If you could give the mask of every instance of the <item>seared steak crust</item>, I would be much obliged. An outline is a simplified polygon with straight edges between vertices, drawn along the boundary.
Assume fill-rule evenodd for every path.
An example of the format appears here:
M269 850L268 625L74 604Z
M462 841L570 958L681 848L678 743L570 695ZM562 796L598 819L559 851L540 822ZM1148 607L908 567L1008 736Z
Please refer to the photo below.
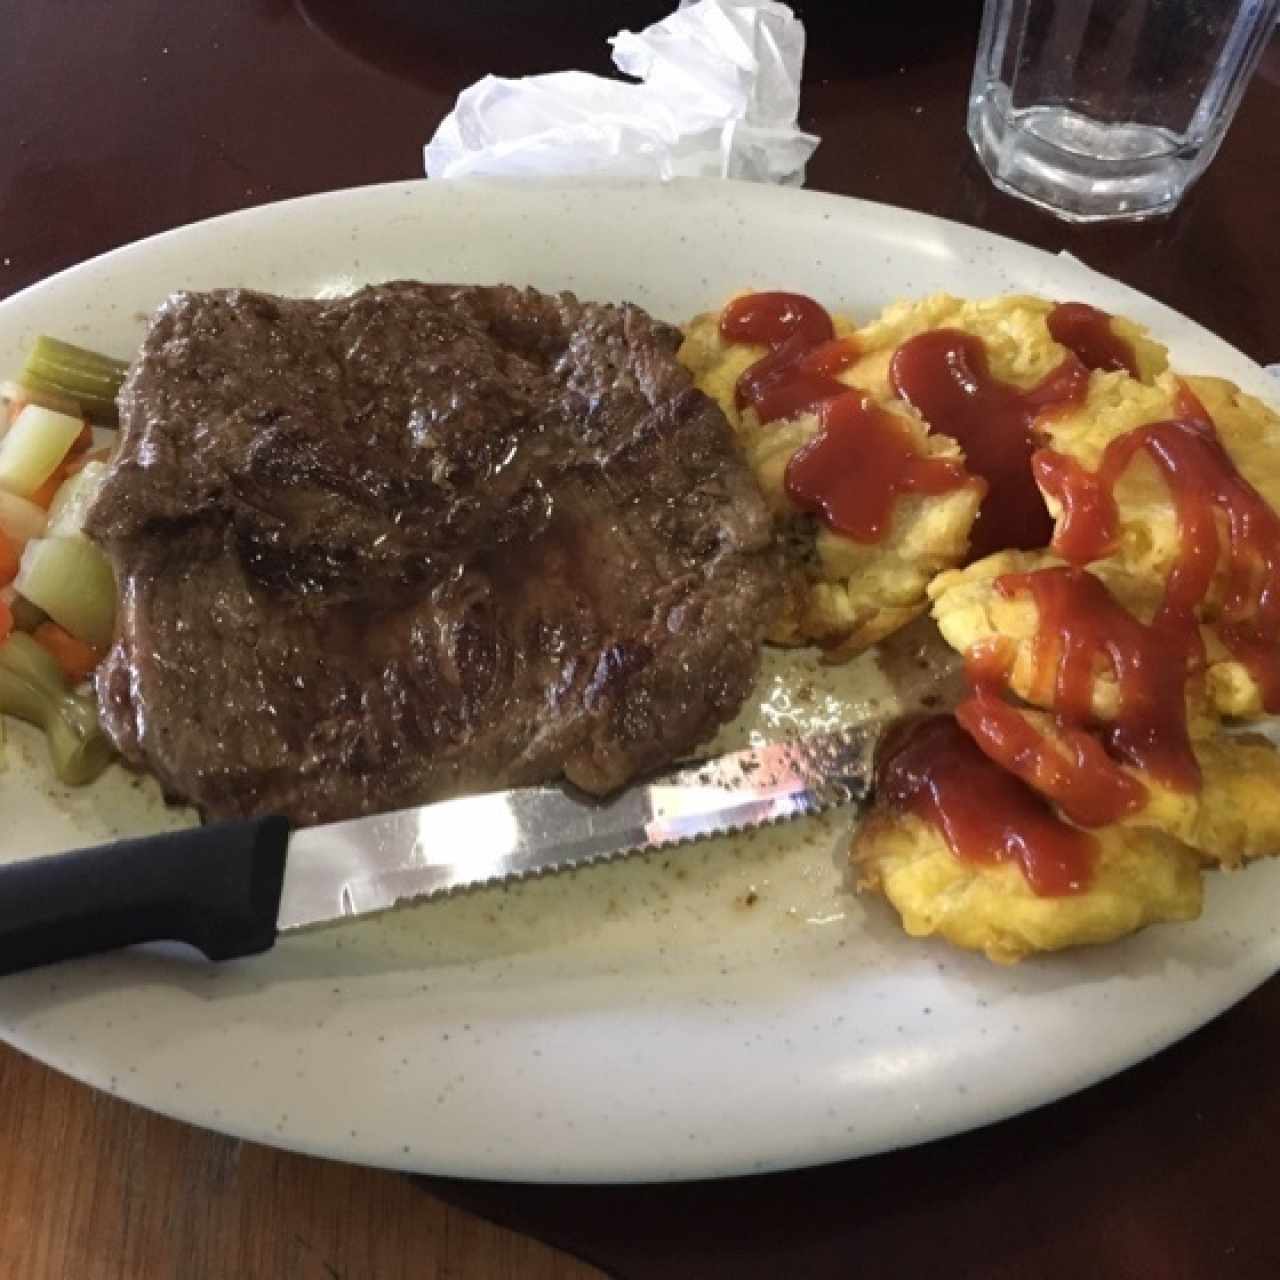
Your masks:
M562 774L600 794L689 750L733 714L749 690L779 587L769 519L721 415L673 358L680 335L634 306L597 305L510 287L449 287L404 282L372 287L339 301L288 300L242 290L177 294L158 310L121 394L122 444L86 527L111 555L120 591L116 641L97 678L103 723L124 756L215 817L276 812L308 824Z

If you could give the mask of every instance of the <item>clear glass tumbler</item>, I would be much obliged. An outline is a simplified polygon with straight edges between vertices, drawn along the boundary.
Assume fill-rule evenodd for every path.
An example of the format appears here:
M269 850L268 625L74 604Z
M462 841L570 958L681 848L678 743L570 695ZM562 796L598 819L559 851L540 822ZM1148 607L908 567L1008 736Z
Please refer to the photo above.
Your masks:
M1275 24L1280 0L986 0L969 107L968 132L994 184L1072 221L1135 220L1170 212L1213 158Z

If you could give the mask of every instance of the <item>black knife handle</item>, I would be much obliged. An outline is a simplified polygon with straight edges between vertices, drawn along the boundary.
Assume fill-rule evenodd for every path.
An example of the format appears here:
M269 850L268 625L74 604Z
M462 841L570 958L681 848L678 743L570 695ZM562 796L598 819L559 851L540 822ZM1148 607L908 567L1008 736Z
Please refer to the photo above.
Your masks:
M0 865L0 973L10 973L65 959L149 941L173 940L189 943L214 961L266 951L274 942L290 827L285 817L270 816L249 820L225 822Z

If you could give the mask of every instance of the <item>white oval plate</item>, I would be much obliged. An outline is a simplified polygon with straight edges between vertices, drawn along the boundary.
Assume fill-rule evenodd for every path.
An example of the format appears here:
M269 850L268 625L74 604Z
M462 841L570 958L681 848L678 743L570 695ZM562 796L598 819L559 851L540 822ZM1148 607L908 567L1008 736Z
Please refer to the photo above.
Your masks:
M1117 945L1033 961L1011 970L902 935L884 904L844 893L835 856L850 823L845 816L522 886L474 894L287 941L268 956L219 968L155 947L40 971L0 982L0 1033L17 1047L83 1080L157 1110L239 1136L334 1157L420 1171L533 1180L640 1180L720 1175L820 1162L911 1144L1007 1116L1097 1081L1187 1034L1280 968L1280 864L1212 878L1201 921L1155 929ZM1184 318L1070 260L917 214L819 194L728 183L417 184L348 191L246 211L163 235L79 266L0 304L0 370L15 368L25 346L41 330L126 355L139 339L145 314L172 290L240 284L304 296L394 277L531 284L597 299L630 299L678 322L745 286L788 287L865 317L892 298L942 289L976 296L1014 289L1089 300L1147 323L1183 367L1221 374L1264 396L1270 384L1255 364ZM12 726L0 786L4 855L15 857L188 820L119 770L75 795L49 787L38 737ZM825 673L805 658L775 656L737 734L839 716L846 701L889 696L873 662Z

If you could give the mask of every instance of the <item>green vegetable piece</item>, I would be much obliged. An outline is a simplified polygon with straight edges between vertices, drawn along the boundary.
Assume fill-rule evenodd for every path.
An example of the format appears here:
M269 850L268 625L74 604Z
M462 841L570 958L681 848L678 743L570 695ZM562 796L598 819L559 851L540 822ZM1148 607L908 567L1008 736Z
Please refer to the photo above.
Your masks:
M28 499L52 474L65 457L83 428L82 420L35 405L28 405L18 416L0 442L0 487Z
M128 363L41 334L29 354L19 381L35 391L73 399L92 420L114 425L118 420L116 398L128 368Z
M13 583L17 592L48 613L53 620L72 634L100 652L105 652L111 643L115 608L115 581L109 561L99 548L82 536L48 537L31 540L23 551L19 572Z
M9 669L25 679L54 693L60 693L69 689L68 681L60 666L50 653L31 636L22 632L13 632L0 646L0 667Z
M44 536L48 523L47 513L37 505L13 493L0 489L0 530L12 541L21 545L34 538Z
M55 773L67 785L81 785L95 779L112 760L112 747L99 725L94 701L70 690L55 660L27 635L15 631L0 647L0 713L16 716L44 730Z
M85 520L109 469L106 463L94 461L84 464L79 471L69 477L59 486L48 509L45 533L53 537L70 537L81 533Z

